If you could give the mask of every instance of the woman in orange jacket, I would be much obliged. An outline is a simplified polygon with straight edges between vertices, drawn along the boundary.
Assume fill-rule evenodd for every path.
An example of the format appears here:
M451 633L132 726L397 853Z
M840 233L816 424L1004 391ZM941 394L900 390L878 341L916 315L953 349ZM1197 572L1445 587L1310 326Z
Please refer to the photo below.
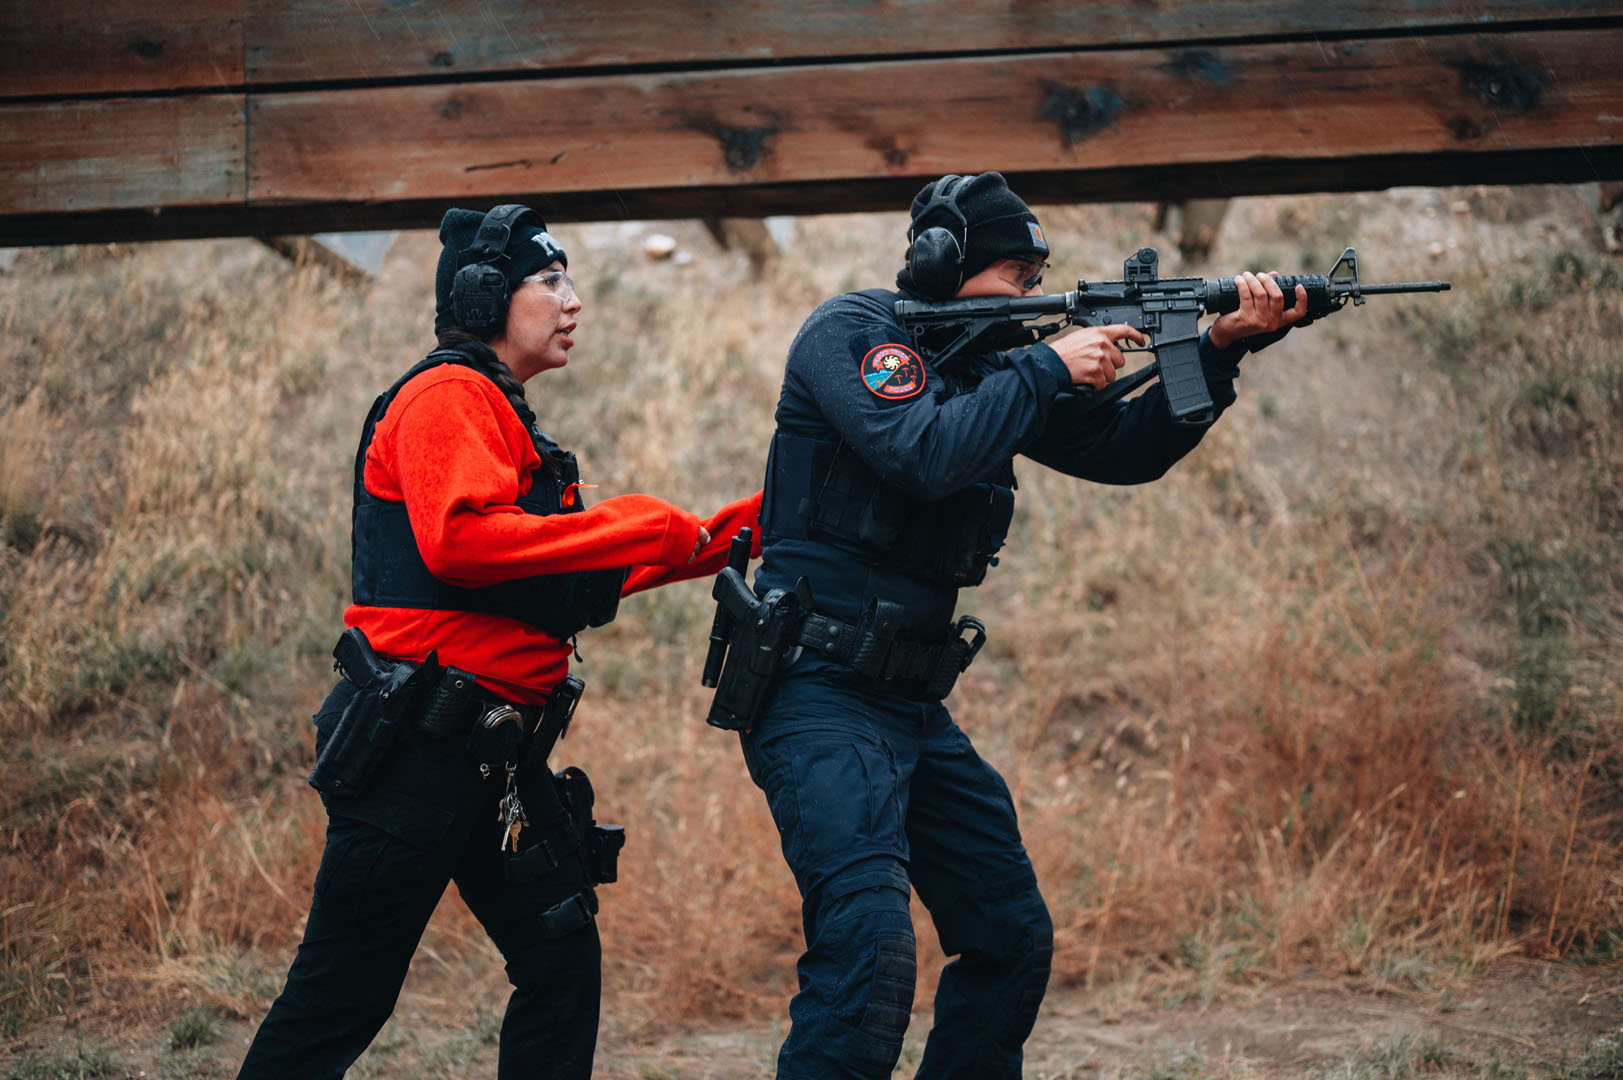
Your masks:
M337 653L343 677L317 715L317 785L330 821L306 930L282 993L256 1034L239 1077L339 1078L387 1020L426 922L450 880L501 951L513 989L501 1032L498 1077L589 1077L596 1038L601 981L595 885L612 880L620 833L592 822L590 785L578 768L554 773L545 760L567 720L580 684L567 670L576 633L609 620L624 593L719 571L737 529L758 524L759 494L732 504L707 521L652 496L625 495L585 508L575 459L541 430L523 392L526 380L567 363L582 305L567 271L567 256L534 210L507 204L485 214L453 208L442 220L436 288L438 348L379 397L365 423L357 454L353 532L353 599Z

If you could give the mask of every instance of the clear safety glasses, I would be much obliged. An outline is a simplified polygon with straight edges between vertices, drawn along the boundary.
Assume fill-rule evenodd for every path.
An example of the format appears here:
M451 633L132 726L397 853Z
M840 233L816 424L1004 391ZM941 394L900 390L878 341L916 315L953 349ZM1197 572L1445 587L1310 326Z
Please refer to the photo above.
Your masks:
M520 284L538 284L563 300L572 295L576 295L574 282L567 273L561 270L544 270L522 278Z

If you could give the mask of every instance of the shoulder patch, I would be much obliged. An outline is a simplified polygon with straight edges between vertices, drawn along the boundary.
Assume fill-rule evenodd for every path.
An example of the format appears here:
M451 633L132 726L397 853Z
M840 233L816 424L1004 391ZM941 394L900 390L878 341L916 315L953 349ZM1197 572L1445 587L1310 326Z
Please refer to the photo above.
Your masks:
M861 363L860 375L869 391L878 397L894 400L908 399L921 393L925 387L926 375L924 366L917 354L905 345L887 343L875 347L866 354Z

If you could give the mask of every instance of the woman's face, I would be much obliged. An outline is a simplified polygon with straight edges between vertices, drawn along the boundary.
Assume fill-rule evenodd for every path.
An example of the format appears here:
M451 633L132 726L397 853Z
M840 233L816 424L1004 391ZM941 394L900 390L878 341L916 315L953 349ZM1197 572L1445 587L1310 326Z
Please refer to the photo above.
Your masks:
M582 305L560 263L556 261L547 268L524 279L513 289L506 323L501 333L489 343L522 383L542 371L564 366L574 342L572 337Z

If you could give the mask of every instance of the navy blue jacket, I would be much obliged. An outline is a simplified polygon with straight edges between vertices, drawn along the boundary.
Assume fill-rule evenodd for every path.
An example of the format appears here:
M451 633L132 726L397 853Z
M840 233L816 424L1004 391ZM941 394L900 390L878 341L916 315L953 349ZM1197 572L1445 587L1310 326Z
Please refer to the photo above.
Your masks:
M899 346L915 358L909 337L891 307L907 294L874 291L838 295L817 307L791 344L776 416L778 434L846 448L888 489L913 503L934 504L974 485L1012 476L1011 459L1020 454L1065 474L1100 483L1135 484L1156 480L1200 441L1208 425L1182 425L1171 420L1159 381L1133 399L1078 418L1083 398L1064 393L1072 387L1067 369L1053 349L1041 343L979 358L949 379L921 357L922 385L890 398L869 387L870 357L900 355L884 346ZM819 611L853 622L873 596L899 602L908 610L908 634L928 637L942 632L952 617L958 589L864 547L785 526L819 481L768 464L761 517L764 548L757 589L792 588L797 578L807 576ZM1217 415L1235 400L1234 381L1243 349L1220 350L1202 333L1199 352Z

